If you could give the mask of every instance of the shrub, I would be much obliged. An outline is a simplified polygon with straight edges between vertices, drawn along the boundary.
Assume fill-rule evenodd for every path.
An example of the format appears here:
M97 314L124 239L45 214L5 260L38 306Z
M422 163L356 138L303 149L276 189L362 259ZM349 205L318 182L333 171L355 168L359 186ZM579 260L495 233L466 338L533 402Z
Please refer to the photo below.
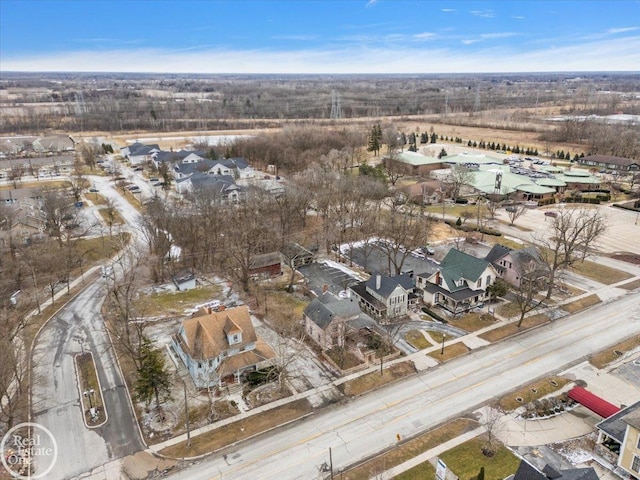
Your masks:
M430 316L435 319L443 323L448 323L447 320L442 317L436 313L432 311L426 307L422 307L422 311Z

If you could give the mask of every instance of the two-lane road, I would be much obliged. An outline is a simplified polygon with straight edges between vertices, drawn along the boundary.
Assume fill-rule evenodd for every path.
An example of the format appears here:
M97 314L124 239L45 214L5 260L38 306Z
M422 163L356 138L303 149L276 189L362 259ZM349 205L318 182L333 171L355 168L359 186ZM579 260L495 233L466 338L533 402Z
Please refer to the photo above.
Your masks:
M215 455L190 468L171 477L178 480L223 479L260 479L264 480L311 479L320 477L318 466L329 459L329 448L332 449L334 471L394 444L398 434L405 438L419 433L489 402L496 397L548 373L558 371L605 347L640 332L640 298L637 293L631 293L618 301L596 307L579 315L566 318L544 327L526 333L512 340L477 350L471 354L326 411L274 433L267 434L227 451L225 456Z

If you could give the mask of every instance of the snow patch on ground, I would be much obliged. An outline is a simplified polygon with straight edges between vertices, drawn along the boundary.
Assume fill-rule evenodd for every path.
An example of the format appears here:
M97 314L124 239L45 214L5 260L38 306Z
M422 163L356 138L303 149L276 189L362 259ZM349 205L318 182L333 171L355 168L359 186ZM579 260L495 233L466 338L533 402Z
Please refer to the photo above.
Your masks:
M326 259L321 262L331 267L339 270L353 277L358 279L365 280L363 275L351 269L344 265L334 261Z

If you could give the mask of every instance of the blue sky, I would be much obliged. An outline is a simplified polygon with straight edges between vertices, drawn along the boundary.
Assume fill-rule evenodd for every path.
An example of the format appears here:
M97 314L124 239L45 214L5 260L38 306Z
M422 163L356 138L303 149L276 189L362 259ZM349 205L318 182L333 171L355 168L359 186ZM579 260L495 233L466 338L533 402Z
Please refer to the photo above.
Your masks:
M203 73L436 73L570 71L640 71L640 0L614 1L412 1L408 0L254 1L100 1L0 0L0 71L81 71Z

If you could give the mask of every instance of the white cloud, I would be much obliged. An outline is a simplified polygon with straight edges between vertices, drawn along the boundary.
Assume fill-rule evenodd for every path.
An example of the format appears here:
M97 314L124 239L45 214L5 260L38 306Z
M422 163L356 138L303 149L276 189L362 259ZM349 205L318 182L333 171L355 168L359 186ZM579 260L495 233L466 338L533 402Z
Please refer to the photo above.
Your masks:
M640 27L624 27L622 28L611 28L606 32L609 34L613 34L624 33L633 31L640 30Z
M316 50L306 49L293 51L260 49L250 50L226 50L213 48L193 51L172 51L157 49L116 49L98 53L89 50L30 56L10 57L3 55L0 60L0 71L71 71L173 73L301 73L305 74L337 73L433 73L603 71L640 70L640 36L622 38L612 38L556 48L542 47L532 51L522 51L521 47L509 46L478 49L471 55L464 49L438 48L425 48L424 44L383 46L379 48L364 46L349 48Z
M481 33L480 38L485 39L507 38L519 35L519 33L513 32L496 32L494 33L490 33L482 34Z
M465 45L470 45L479 41L478 39L464 39L460 41Z
M368 8L376 4L377 2L377 0L368 0L367 5L366 3L365 8Z
M519 20L523 20L527 17L521 16L513 16L510 18Z
M442 8L441 11L447 13L451 13L456 12L456 9L448 8Z
M485 18L493 18L495 13L491 10L474 10L469 12L472 15Z
M414 34L413 37L414 38L419 40L432 39L436 37L436 34L432 32L421 32L423 33Z

